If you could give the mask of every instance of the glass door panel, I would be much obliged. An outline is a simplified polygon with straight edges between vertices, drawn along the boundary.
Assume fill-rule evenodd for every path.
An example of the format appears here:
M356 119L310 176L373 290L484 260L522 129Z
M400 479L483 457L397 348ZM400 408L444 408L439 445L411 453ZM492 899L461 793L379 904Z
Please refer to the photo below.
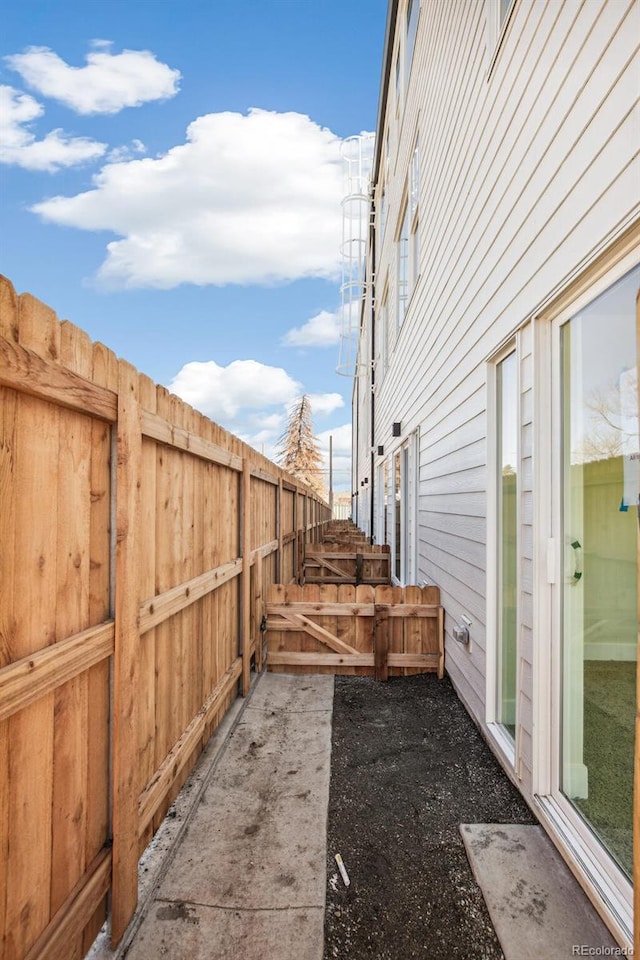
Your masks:
M498 467L498 598L497 719L505 728L511 737L515 740L516 706L517 622L517 580L518 560L517 537L517 501L518 485L517 464L518 430L517 421L518 397L516 352L512 352L496 368Z
M637 267L560 328L562 391L562 494L563 540L561 735L560 789L628 875L632 870L632 804L637 643L638 417L636 326L636 299L640 277Z
M399 451L395 454L394 461L394 538L393 563L393 572L396 579L401 582L402 570L402 519L402 483L401 460L401 452Z

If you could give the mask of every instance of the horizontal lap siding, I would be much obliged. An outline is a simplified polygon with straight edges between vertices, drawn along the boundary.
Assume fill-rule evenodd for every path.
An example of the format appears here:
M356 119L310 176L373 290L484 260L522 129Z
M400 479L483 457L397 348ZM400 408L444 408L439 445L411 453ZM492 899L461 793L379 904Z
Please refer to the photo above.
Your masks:
M637 65L631 63L637 42L633 3L622 0L516 2L490 74L485 35L485 4L469 0L422 3L408 93L396 119L393 65L389 90L390 156L388 166L381 162L388 206L385 238L377 237L376 294L389 284L389 366L376 387L375 444L383 444L386 458L416 428L420 432L418 525L420 577L440 585L446 614L447 666L459 690L480 722L485 717L487 405L486 370L489 357L535 314L536 310L637 214L637 167L633 167L638 118L631 113L637 94ZM534 401L532 328L526 325L520 335L520 669L519 714L523 727L519 747L519 772L526 790L530 789L533 601L533 429ZM420 142L419 276L398 338L394 335L396 292L396 237L416 130ZM470 651L451 640L451 627L463 614L472 619ZM365 445L360 437L358 476L370 473ZM391 424L402 421L402 440L392 438ZM359 423L365 423L363 394L361 390Z

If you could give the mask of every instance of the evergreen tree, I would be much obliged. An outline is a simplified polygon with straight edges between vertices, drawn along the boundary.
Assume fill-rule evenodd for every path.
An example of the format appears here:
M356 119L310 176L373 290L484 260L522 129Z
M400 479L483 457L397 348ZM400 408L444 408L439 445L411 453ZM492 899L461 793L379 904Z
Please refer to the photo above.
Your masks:
M322 473L322 459L318 442L314 435L312 419L311 404L308 395L302 395L291 407L287 429L278 442L277 449L277 460L280 465L298 479L308 485L322 497L326 497Z

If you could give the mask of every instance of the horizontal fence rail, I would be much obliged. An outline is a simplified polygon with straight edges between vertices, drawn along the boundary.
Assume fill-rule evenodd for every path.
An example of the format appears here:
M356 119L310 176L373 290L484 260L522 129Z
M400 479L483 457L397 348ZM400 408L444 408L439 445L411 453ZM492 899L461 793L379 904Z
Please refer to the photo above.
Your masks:
M248 692L251 666L262 669L264 596L273 584L301 578L305 545L319 542L329 518L329 507L305 486L126 363L29 294L18 296L9 281L0 277L0 869L0 955L15 960L82 959L108 916L113 944L120 940L136 909L139 859L207 741L237 695Z

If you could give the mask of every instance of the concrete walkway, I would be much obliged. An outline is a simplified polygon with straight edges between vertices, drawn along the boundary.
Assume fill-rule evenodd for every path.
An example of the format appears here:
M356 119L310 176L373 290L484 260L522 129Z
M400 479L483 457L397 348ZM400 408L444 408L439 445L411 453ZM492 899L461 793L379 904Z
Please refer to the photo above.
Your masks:
M229 960L323 960L327 871L335 866L326 849L334 702L334 677L265 674L257 680L247 701L237 700L215 734L141 862L139 912L118 951L111 952L105 930L88 955L89 960ZM506 960L558 960L572 955L575 943L612 947L613 941L539 826L461 824L456 817L476 879L483 891ZM357 956L343 949L361 918L370 887L375 899L375 877L358 870L358 860L352 849L348 857L355 879L347 891L334 875L331 889L348 901L329 911L329 955ZM338 714L348 708L348 724L360 755L365 746L377 757L375 767L359 758L365 780L357 785L355 828L359 837L374 844L376 856L385 856L396 832L387 816L386 843L376 841L370 814L362 827L362 797L370 795L381 743L380 712L376 707L374 736L369 737L363 719L337 697ZM461 938L469 910L436 930L423 923L416 952L407 953L397 944L388 955L395 960L438 957L447 937ZM428 863L418 849L418 890L412 892L405 875L398 894L400 909L409 909L416 896L423 909L434 889L441 909L445 888L427 886ZM468 777L458 782L448 753L447 772L433 772L443 778L437 790L469 793ZM412 703L416 698L406 687L417 677L392 687L364 684L379 696L407 694ZM404 797L408 782L394 764L384 794L398 788ZM451 870L452 845L446 842L440 851L441 870ZM460 701L437 684L438 696L458 708ZM349 753L338 735L338 769ZM510 845L506 861L502 840L514 832L518 842ZM432 725L450 739L453 733L450 724ZM420 821L420 835L434 833L428 822ZM544 845L544 858L537 847L529 852L528 841ZM346 852L347 846L332 835L333 846ZM429 860L438 860L437 846L429 850ZM348 782L353 781L355 767L349 765ZM419 764L436 762L419 754ZM401 749L399 731L392 740ZM335 793L340 791L340 777L336 775ZM396 855L400 833L392 844ZM533 952L522 949L530 940Z
M155 892L126 955L127 960L205 960L234 957L255 960L322 960L326 880L325 873L326 827L330 772L333 677L301 677L267 674L261 677L191 818L163 881Z

